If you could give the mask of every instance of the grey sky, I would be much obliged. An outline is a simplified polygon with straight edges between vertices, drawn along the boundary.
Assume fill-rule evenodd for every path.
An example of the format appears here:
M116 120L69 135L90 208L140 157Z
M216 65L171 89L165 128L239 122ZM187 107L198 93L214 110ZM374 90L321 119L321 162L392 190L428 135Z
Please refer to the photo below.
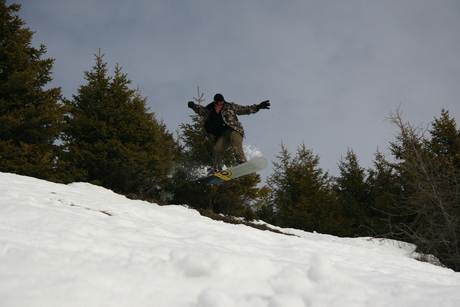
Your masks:
M117 63L140 90L157 117L162 118L170 131L174 132L181 123L190 123L192 111L185 104L197 95L198 85L208 103L218 91L227 99L243 105L258 103L269 98L273 107L253 115L240 117L247 134L245 144L258 147L269 161L275 161L282 141L293 154L302 141L320 157L320 167L338 176L337 163L350 147L357 153L361 166L370 167L377 148L385 154L396 128L384 119L401 104L404 119L414 124L427 124L440 115L442 107L449 110L451 116L460 122L460 2L439 0L333 1L266 0L226 1L204 0L187 1L143 0L120 1L112 0L18 0L6 2L23 4L19 15L35 33L33 45L45 44L48 50L46 57L55 58L52 86L61 86L65 97L70 98L85 81L82 72L90 70L95 63L94 54L101 48L111 76ZM272 172L271 162L263 176Z

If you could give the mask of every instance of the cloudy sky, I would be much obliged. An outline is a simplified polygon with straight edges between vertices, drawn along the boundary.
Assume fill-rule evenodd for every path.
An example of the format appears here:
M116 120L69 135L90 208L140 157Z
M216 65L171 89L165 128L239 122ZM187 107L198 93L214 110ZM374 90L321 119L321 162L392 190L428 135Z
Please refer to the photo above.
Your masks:
M226 99L243 105L254 104L270 98L272 108L253 115L240 117L248 135L244 143L258 148L269 161L275 161L282 141L292 154L302 142L320 157L320 168L338 176L337 163L349 148L355 151L363 167L370 167L376 151L388 153L389 142L394 140L396 128L384 118L400 105L405 120L415 124L427 125L446 108L460 124L460 2L455 0L388 0L382 1L334 0L244 0L227 1L211 0L133 0L127 1L105 0L7 0L7 4L17 3L22 5L19 15L35 33L32 45L44 44L48 50L45 57L55 58L52 86L61 86L65 97L72 98L80 85L86 84L83 72L90 70L95 63L95 55L100 47L111 76L117 62L147 100L152 111L174 132L181 123L190 123L192 111L185 104L196 96L198 85L207 102L211 102L215 93L222 93ZM270 164L263 176L273 172Z

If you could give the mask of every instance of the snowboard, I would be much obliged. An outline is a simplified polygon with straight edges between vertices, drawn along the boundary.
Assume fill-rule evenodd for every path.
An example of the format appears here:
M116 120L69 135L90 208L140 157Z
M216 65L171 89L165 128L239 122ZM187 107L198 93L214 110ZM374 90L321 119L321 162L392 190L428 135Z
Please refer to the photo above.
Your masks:
M200 183L205 186L210 186L222 183L226 181L229 181L245 175L265 169L268 163L266 159L262 157L258 157L246 162L229 168L208 176L197 180Z

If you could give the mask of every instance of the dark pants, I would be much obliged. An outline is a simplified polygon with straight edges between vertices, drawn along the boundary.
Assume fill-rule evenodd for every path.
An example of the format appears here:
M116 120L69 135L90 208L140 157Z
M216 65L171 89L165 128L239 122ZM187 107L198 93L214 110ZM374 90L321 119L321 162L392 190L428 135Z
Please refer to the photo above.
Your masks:
M237 163L242 163L247 161L242 147L243 140L243 136L238 132L230 128L225 131L221 137L216 140L213 150L213 157L214 161L213 162L215 166L221 166L225 158L225 153L230 147L234 150L235 156L236 154Z

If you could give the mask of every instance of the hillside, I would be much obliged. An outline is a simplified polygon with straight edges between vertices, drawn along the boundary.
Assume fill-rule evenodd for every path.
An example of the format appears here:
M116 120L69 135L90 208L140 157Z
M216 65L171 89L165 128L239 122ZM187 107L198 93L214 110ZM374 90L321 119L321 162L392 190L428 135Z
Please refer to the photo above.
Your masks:
M342 238L290 229L281 229L296 236L290 236L212 220L202 216L196 211L180 206L161 206L141 201L130 200L103 188L85 183L63 185L17 175L0 172L0 306L180 306L227 307L368 306L418 306L460 306L460 273L415 260L413 253L414 247L400 242L373 240L366 238Z

